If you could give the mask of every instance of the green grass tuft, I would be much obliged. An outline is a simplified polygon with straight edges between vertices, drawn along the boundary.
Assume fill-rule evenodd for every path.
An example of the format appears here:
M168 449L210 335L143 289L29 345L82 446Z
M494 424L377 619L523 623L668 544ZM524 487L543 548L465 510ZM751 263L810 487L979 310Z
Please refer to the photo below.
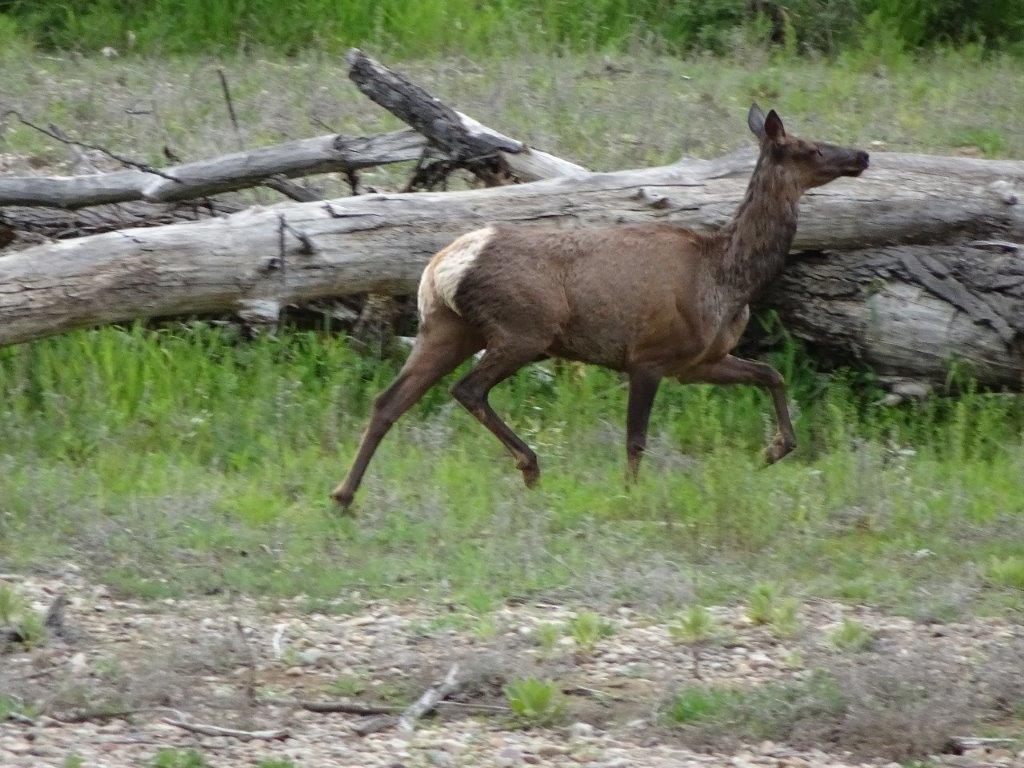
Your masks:
M514 716L522 725L529 726L551 725L561 719L565 712L565 698L555 681L532 678L524 678L510 682L504 689L507 702Z
M876 639L875 634L858 621L851 619L844 619L840 626L829 637L829 644L838 651L849 652L858 652L870 649Z

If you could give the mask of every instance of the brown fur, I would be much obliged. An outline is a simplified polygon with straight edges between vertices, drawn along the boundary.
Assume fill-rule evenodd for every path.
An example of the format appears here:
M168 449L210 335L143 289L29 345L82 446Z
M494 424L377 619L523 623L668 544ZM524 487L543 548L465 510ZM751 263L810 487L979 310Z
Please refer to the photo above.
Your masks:
M377 399L372 419L348 478L332 494L343 506L350 504L377 444L394 421L434 383L475 352L487 349L479 363L453 387L452 394L511 451L528 485L540 476L535 454L491 409L486 396L492 387L538 357L553 356L596 364L626 372L631 383L627 419L627 453L630 476L635 476L643 449L651 406L661 378L672 377L684 382L759 384L771 392L780 430L768 451L768 462L775 462L796 446L781 376L769 366L729 356L749 320L749 302L781 271L797 226L797 202L804 191L843 175L858 175L867 165L866 153L788 137L774 110L766 118L755 105L747 119L762 148L745 198L732 221L718 231L700 232L667 223L564 230L531 227L495 227L491 233L471 232L436 255L425 270L420 289L421 329L409 359L394 383Z

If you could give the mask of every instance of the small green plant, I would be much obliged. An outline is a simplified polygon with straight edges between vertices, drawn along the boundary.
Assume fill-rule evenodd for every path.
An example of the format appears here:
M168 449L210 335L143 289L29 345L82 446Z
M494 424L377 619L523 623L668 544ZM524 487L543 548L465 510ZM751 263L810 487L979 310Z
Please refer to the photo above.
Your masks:
M675 641L689 646L692 656L694 677L698 679L702 678L700 671L700 652L705 644L711 639L717 631L716 623L708 610L701 605L694 605L686 612L679 615L674 622L669 625L669 634Z
M63 764L63 768L82 768L85 764L85 759L76 753L71 753L65 757Z
M829 641L833 648L839 651L850 652L856 652L867 650L875 642L875 635L860 622L852 619L844 619L840 626L831 634Z
M256 768L295 768L295 763L288 759L265 759L260 761L256 764Z
M752 589L748 602L747 615L755 624L764 625L770 624L774 616L777 592L774 586L768 583L759 583Z
M200 753L194 750L185 750L166 748L158 751L151 764L153 768L209 768L209 764Z
M991 583L1001 586L1024 590L1024 557L1018 556L1010 556L1003 558L992 557L986 570L986 577Z
M784 637L791 637L799 631L800 624L798 619L799 603L795 598L783 598L777 602L772 620L770 624L777 635Z
M15 623L15 618L21 614L26 607L25 602L21 596L16 593L13 588L5 584L0 584L0 625L9 625Z
M731 708L736 694L729 689L713 688L702 686L689 686L677 692L670 702L666 712L668 719L673 723L682 725L703 722L721 717L727 711Z
M539 625L535 630L534 637L537 645L547 652L551 652L556 646L564 631L563 625L551 622L547 622Z
M548 725L558 720L564 714L565 706L564 697L558 685L553 681L534 678L524 678L510 682L504 689L507 702L515 718L525 725Z
M590 611L581 611L569 622L568 629L570 635L576 643L578 649L584 653L591 653L600 639L610 636L614 631L610 623L601 618L597 613Z
M28 611L22 615L16 625L16 629L23 647L30 648L40 645L45 639L47 634L43 618L41 615L34 611Z
M487 640L495 638L499 633L500 629L499 624L493 615L485 615L477 618L472 627L472 633L478 640Z
M353 675L344 675L332 681L327 685L326 689L328 693L341 697L352 697L357 696L365 691L367 686L365 681L357 676Z
M799 628L798 614L799 604L795 598L782 598L776 587L769 583L759 583L752 589L748 602L747 615L756 624L770 627L778 634L782 636L789 636L795 634Z

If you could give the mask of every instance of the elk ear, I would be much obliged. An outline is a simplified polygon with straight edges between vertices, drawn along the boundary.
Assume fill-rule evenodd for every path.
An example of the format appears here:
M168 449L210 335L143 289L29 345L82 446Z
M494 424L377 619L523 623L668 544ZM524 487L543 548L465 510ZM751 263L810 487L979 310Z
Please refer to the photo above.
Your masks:
M782 120L774 109L771 109L764 121L764 133L768 139L774 142L778 142L785 138L786 134Z
M748 112L748 126L752 132L760 141L765 139L765 123L766 119L765 115L757 103L753 103Z

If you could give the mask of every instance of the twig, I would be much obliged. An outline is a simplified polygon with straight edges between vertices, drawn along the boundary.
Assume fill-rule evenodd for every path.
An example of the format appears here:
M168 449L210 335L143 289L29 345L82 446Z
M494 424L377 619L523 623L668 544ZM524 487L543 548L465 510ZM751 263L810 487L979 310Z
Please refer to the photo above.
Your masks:
M306 187L290 181L280 174L270 177L262 182L263 185L299 202L309 202L318 201L324 199L320 195Z
M266 740L270 741L287 739L291 736L287 729L248 731L221 727L213 725L194 723L182 720L170 718L162 718L163 723L191 732L208 736L219 736L236 738L243 741L258 740Z
M75 171L77 172L83 168L89 171L95 172L97 170L95 166L85 154L58 126L51 122L48 125L48 129L56 136L68 146L68 149L75 163Z
M460 685L457 678L459 670L458 663L451 666L443 681L439 684L430 688L415 702L406 709L401 716L398 726L401 731L410 732L414 729L415 721L432 711L438 703L456 691Z
M414 730L416 721L436 708L441 701L456 691L460 685L457 678L459 670L458 664L453 664L443 680L425 691L418 700L405 709L400 716L386 715L369 718L353 726L353 731L362 737L391 727L395 727L404 732L409 733Z
M403 708L396 706L367 704L358 702L336 701L323 701L301 700L293 703L298 707L313 712L326 714L339 713L363 715L376 715L395 714L401 712Z
M1 115L4 119L11 114L22 124L61 142L87 149L98 151L127 167L132 167L147 173L159 176L177 183L183 183L177 178L152 166L117 154L101 146L63 137L47 129L37 125L27 120L16 110L8 110Z
M339 700L287 700L271 699L265 703L281 706L291 706L322 714L342 713L368 716L383 715L394 715L402 712L403 708L399 706ZM472 702L460 702L447 700L437 701L436 707L451 707L477 711L498 712L510 712L509 707Z
M299 249L299 252L305 255L314 255L316 252L316 247L308 235L288 224L284 214L279 214L279 255L281 262L282 275L284 274L285 266L286 244L285 234L286 232L292 235L298 239L303 247Z
M246 669L245 690L247 709L247 717L251 721L253 712L257 705L257 680L256 659L240 621L235 617L234 627L244 654L244 661Z
M226 75L222 67L218 67L217 71L230 120L240 149L244 149L238 121Z
M284 645L283 641L285 632L287 628L287 623L282 622L277 625L272 639L271 644L275 659L281 659L284 652Z

